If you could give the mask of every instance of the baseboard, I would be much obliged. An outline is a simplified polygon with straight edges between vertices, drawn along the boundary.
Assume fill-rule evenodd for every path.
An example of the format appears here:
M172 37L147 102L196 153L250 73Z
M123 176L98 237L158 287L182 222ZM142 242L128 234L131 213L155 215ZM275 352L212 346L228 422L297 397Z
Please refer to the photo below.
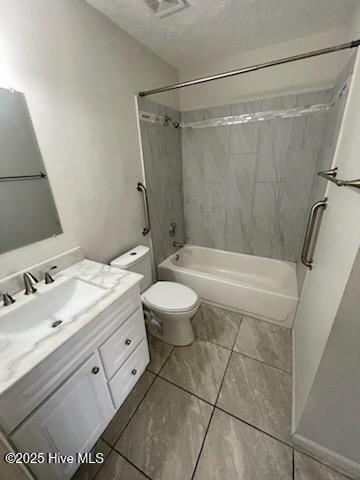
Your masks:
M356 480L360 478L360 464L348 458L317 443L299 434L295 433L293 436L293 440L294 446L308 454L316 459L341 473L342 473Z

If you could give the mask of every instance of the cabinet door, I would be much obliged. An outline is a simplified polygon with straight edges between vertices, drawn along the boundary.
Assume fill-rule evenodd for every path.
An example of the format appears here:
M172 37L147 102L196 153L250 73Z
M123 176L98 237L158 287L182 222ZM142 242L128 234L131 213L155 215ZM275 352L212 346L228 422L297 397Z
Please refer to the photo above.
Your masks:
M76 456L76 453L83 453L89 451L95 443L108 423L114 412L105 377L98 354L94 353L86 362L76 370L73 374L11 437L20 452L48 452ZM78 466L76 463L54 464L43 463L39 465L29 465L39 479L58 478L62 480L70 478Z

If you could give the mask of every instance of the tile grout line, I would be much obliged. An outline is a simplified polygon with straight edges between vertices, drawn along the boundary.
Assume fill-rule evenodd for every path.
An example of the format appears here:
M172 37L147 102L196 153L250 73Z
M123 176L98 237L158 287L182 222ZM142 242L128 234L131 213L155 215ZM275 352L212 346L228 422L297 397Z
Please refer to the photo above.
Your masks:
M242 422L258 431L259 432L268 436L274 440L275 440L281 443L289 448L293 448L293 444L291 443L287 443L283 440L279 438L278 438L254 425L243 419L231 413L216 405L215 408L219 410L224 413L225 413L229 415L235 419Z
M160 374L164 368L167 362L170 358L175 350L176 347L174 345L171 351L164 362L159 371L157 374L157 376L160 376Z
M92 478L92 480L95 480L98 476L100 472L103 468L105 465L107 460L111 454L113 449L112 448L111 446L100 437L98 441L100 440L104 441L105 444L109 447L110 447L109 453L106 455L103 462L98 470ZM79 470L79 468L75 473L76 476L76 474Z
M217 403L224 380L227 372L231 357L232 353L232 351L229 356L219 388L215 401L215 405L210 416L210 417L205 433L195 465L192 476L191 475L191 480L195 480L194 479L196 472L203 450L208 433L216 407L216 403ZM240 321L239 324L235 337L235 339L234 343L235 343L242 321L242 316Z
M290 375L292 375L292 372L290 372L279 367L275 366L263 361L250 356L241 352L234 350L231 352L242 356L249 359L273 368L278 370L284 373L286 373Z
M188 394L204 402L210 406L213 407L216 405L203 398L190 391L183 387L178 385L172 381L160 375L158 377L162 380L178 388Z
M212 344L226 349L244 356L245 357L256 361L271 367L275 368L285 373L292 375L292 371L289 371L275 365L273 365L262 360L260 360L256 358L239 351L235 350L236 342L244 317L243 315L239 324L239 326L232 347L225 346L220 344L201 336L196 335L196 338L203 341L206 341ZM280 326L277 328L286 328L284 327L280 327ZM255 320L260 321L262 320L255 319Z
M158 375L154 375L154 378L145 392L133 413L131 414L129 419L126 423L124 427L121 431L116 440L114 443L114 446L111 446L103 437L99 437L106 443L107 443L113 450L116 443L117 443L127 427L135 414L140 406L147 395L150 389L155 381ZM121 405L119 409L117 412L121 409ZM145 371L142 373L145 373L146 369Z
M241 319L240 325L232 348L232 352L237 353L244 356L245 357L256 361L277 369L281 371L289 374L292 375L292 371L289 371L274 365L268 363L264 361L248 355L242 352L235 350L236 342L238 336L240 332L241 326L246 315L243 315ZM263 321L258 319L254 317L248 317L258 321ZM284 327L280 327L280 326L277 328L286 328Z
M294 447L292 447L292 480L295 480L295 460Z
M138 467L131 461L122 453L116 449L114 448L113 450L120 456L123 458L130 464L146 478L149 480L152 480L151 477L150 477Z
M148 394L151 388L155 382L157 378L162 378L159 374L175 349L174 346L171 351L165 360L158 373L153 371L146 368L144 372L146 371L154 375L154 378L134 411L127 422L125 426L119 435L113 446L112 446L101 437L101 438L111 449L111 451L114 451L121 456L142 474L148 479L151 480L151 479L146 473L141 470L134 464L122 453L116 448L116 444L117 444L120 438L124 433L127 427L138 410L143 402L145 398ZM103 464L99 470L100 471L103 466ZM98 471L96 475L99 473Z

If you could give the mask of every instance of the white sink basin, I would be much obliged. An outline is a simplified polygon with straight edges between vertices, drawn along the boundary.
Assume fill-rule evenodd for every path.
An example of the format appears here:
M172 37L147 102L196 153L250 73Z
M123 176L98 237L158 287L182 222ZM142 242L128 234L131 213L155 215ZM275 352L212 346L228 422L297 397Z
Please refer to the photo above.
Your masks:
M56 321L59 324L70 320L76 315L88 308L106 294L106 290L76 278L71 278L58 285L54 285L49 291L45 291L24 304L4 315L0 319L0 335L17 335L30 334L32 330L45 329L53 328Z

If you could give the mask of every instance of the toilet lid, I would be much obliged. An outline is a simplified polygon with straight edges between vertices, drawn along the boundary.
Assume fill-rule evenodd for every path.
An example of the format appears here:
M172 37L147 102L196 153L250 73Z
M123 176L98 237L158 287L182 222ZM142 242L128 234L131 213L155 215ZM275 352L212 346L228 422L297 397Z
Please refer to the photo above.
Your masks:
M151 286L149 289L144 292L143 297L144 301L151 307L158 310L167 311L183 311L190 310L197 304L198 300L197 294L193 290L186 286L175 282L160 281Z

